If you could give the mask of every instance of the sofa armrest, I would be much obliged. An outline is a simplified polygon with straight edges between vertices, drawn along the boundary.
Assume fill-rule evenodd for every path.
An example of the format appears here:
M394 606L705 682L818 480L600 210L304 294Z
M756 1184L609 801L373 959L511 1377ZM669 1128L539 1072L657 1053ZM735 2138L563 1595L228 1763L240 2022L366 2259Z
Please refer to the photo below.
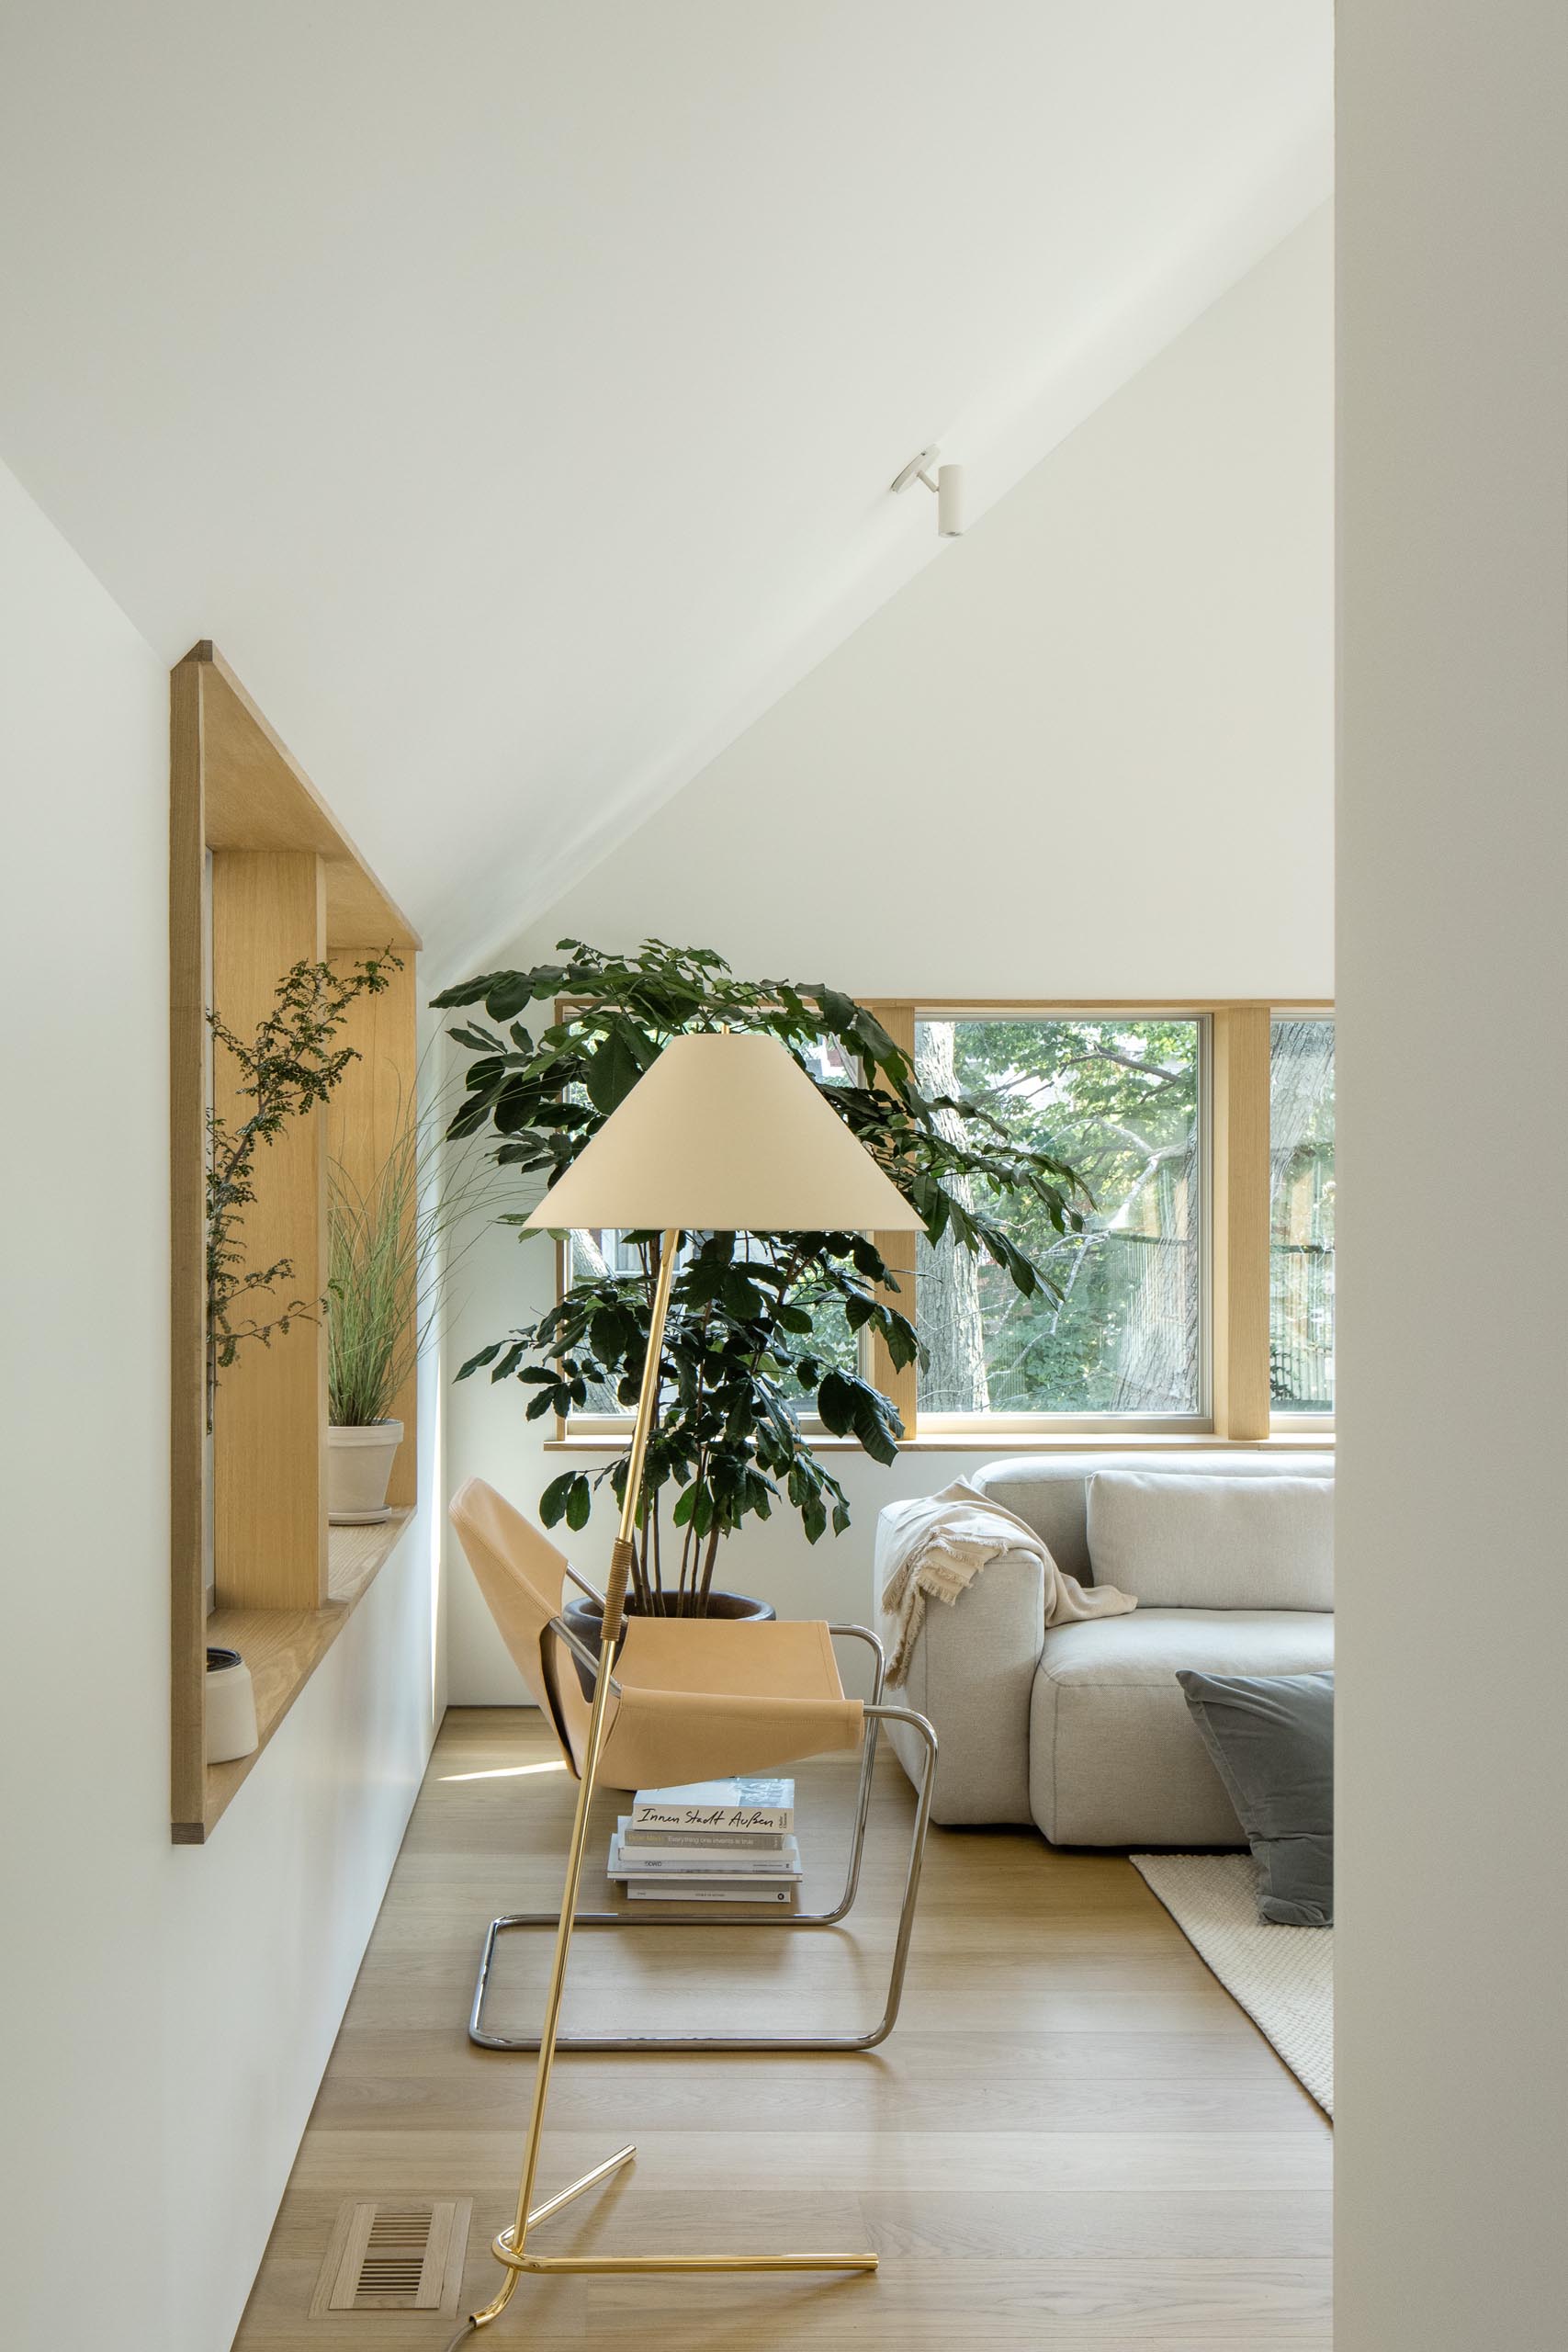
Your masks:
M1043 1566L1038 1556L1008 1551L990 1560L952 1606L930 1600L901 1695L908 1705L932 1722L939 1743L932 1818L942 1826L1030 1823L1029 1748L1031 1698L1043 1638ZM886 1732L911 1781L919 1782L924 1751L913 1736L895 1724ZM891 1621L882 1619L881 1631L891 1651Z

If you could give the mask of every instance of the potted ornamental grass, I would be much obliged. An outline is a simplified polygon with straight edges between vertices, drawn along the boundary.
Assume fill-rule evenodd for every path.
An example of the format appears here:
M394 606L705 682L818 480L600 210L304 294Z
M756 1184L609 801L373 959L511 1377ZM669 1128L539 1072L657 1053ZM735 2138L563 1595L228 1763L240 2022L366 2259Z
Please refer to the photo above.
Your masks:
M476 1009L449 1034L470 1058L452 1138L485 1137L496 1169L529 1181L530 1204L501 1219L522 1228L535 1199L568 1169L672 1038L694 1031L757 1030L779 1040L919 1216L926 1236L992 1261L1025 1296L1061 1292L1011 1240L997 1212L1010 1195L1032 1198L1055 1236L1079 1233L1089 1195L1066 1163L1014 1141L986 1105L957 1093L923 1093L909 1058L866 1007L827 984L739 978L717 954L648 941L626 956L565 940L548 963L479 975L435 998L437 1007ZM896 1368L921 1357L911 1299L865 1233L837 1231L770 1235L694 1232L682 1237L660 1354L657 1412L648 1447L627 1607L642 1614L773 1613L732 1590L718 1572L722 1548L747 1521L793 1510L809 1543L849 1527L849 1500L819 1448L822 1436L852 1440L878 1463L893 1462L903 1430L897 1409L862 1365L862 1340L869 1333ZM457 1374L521 1384L530 1421L629 1412L638 1397L649 1341L660 1236L629 1232L566 1235L561 1294L542 1316L483 1347ZM537 1507L545 1525L584 1529L597 1487L624 1498L630 1439L604 1468L568 1467L546 1484Z
M340 1524L367 1523L391 1516L386 1495L405 1428L391 1409L434 1334L451 1278L481 1228L472 1219L494 1184L494 1171L473 1160L443 1163L441 1140L448 1112L439 1103L423 1114L412 1103L399 1116L387 1155L361 1177L335 1154L328 1164L328 1387L327 1476L329 1521Z
M412 1371L419 1347L417 1216L410 1154L399 1147L362 1187L336 1158L329 1162L328 1235L328 1375L327 1498L331 1523L364 1523L389 1516L387 1491L405 1428L389 1411Z

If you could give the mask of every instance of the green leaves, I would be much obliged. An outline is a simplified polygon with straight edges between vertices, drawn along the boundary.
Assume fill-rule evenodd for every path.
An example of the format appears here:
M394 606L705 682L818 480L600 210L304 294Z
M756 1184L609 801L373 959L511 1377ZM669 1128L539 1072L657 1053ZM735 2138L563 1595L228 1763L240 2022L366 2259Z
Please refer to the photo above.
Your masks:
M903 1435L902 1421L889 1401L866 1381L834 1371L828 1374L818 1390L818 1409L825 1428L833 1435L853 1435L871 1457L887 1465L897 1458L897 1440Z
M719 1295L728 1312L739 1321L747 1322L761 1319L767 1310L762 1292L746 1272L733 1267L724 1274Z
M509 1021L532 1001L533 991L528 976L515 973L498 977L486 993L484 1000L486 1011L494 1021Z
M588 1477L583 1473L569 1471L551 1480L540 1497L539 1509L541 1521L547 1529L564 1521L571 1532L581 1532L588 1523L592 1509L592 1490Z
M658 1055L656 1046L628 1021L615 1020L585 1064L584 1081L592 1106L606 1117L616 1108Z

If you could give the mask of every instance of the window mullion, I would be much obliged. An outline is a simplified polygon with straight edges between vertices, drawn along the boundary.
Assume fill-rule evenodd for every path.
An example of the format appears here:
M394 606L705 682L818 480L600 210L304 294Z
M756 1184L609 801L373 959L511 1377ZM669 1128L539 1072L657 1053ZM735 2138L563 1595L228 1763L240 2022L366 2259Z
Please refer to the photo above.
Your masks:
M1270 1015L1268 1006L1240 1005L1217 1009L1213 1017L1213 1389L1214 1434L1234 1439L1264 1439L1269 1435L1269 1072Z
M918 1366L914 1363L895 1369L883 1339L872 1336L870 1378L898 1411L907 1440L918 1435ZM884 1291L887 1301L913 1322L916 1318L916 1248L918 1237L914 1232L877 1231L872 1238L886 1265L897 1276L898 1289ZM874 1001L869 1007L893 1041L913 1063L915 1040L915 1009L912 1001Z

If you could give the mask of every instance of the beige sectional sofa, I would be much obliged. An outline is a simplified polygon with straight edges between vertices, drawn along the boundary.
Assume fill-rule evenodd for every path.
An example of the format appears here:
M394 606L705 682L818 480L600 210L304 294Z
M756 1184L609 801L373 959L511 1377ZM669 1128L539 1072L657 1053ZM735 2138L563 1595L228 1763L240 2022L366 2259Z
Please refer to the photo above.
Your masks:
M1245 1842L1235 1811L1190 1716L1177 1672L1281 1674L1316 1672L1333 1665L1331 1511L1332 1453L1196 1448L1179 1454L1132 1448L1123 1453L1060 1454L998 1460L971 1482L1037 1531L1062 1569L1139 1593L1133 1614L1043 1627L1043 1570L1032 1555L1010 1551L990 1560L953 1606L929 1605L908 1677L907 1702L934 1724L940 1746L933 1818L945 1825L1033 1822L1053 1843L1101 1846L1236 1846ZM920 1766L893 1728L894 1746L914 1779ZM1247 1496L1222 1481L1268 1481Z

